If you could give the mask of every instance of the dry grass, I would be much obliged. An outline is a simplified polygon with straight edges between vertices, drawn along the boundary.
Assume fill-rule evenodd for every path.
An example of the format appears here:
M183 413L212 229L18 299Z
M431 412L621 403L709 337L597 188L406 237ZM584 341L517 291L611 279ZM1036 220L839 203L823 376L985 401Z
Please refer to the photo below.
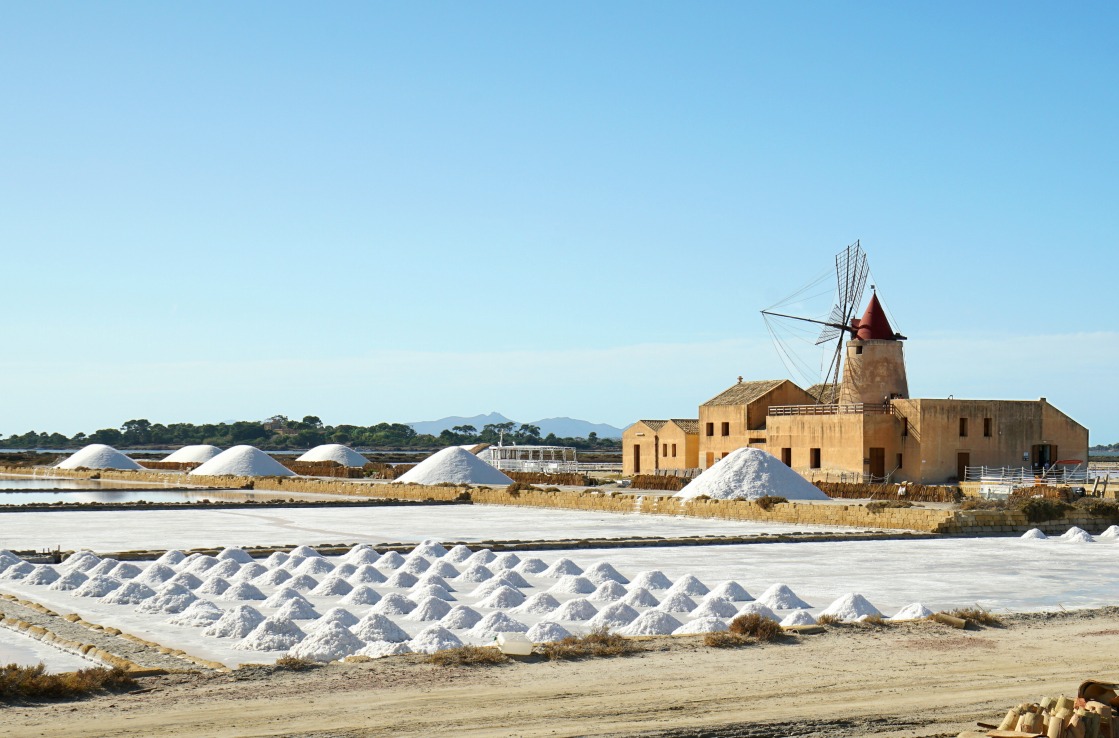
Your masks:
M571 636L560 641L541 644L540 649L543 656L550 660L563 660L593 657L609 657L625 655L640 650L634 643L621 636L611 633L604 627L597 628L587 635L582 637Z
M771 642L776 641L783 637L784 632L778 623L754 613L748 613L734 618L729 625L730 634L752 638L761 642Z
M67 699L81 697L104 691L121 692L137 688L137 684L123 669L99 667L49 675L41 662L36 666L24 666L10 664L0 669L0 701L7 702L26 700Z
M460 647L442 650L430 655L428 661L433 664L444 667L463 666L492 666L507 663L510 659L496 648L465 645Z
M890 623L880 615L870 615L858 621L858 624L867 627L887 627Z
M901 509L914 507L913 501L905 500L878 500L865 504L867 511L876 513L886 509Z
M290 656L283 656L274 663L276 669L297 672L308 671L323 666L320 663L307 659Z
M754 500L755 503L764 510L767 511L771 510L775 505L788 503L786 498L779 496L763 496Z
M822 626L835 625L841 624L841 619L836 616L824 614L817 617L817 624Z
M1002 626L1003 622L1000 618L988 611L978 608L965 608L949 611L947 614L970 621L977 624L985 626Z
M704 634L704 645L708 647L717 648L736 648L753 644L756 642L746 636L740 635L726 631L720 632L712 632Z

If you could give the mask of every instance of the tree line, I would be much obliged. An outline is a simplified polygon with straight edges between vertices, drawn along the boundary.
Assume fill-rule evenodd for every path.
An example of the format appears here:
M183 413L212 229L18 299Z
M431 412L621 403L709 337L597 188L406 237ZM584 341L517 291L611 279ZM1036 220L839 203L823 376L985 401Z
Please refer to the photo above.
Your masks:
M411 426L399 423L380 423L369 426L347 425L327 426L316 416L306 416L298 421L278 414L264 421L238 421L231 423L204 424L178 423L165 425L142 419L129 420L117 428L103 428L88 434L81 432L69 437L62 434L31 431L0 438L0 448L17 449L52 448L67 449L97 443L124 448L163 447L204 444L226 447L239 444L249 444L268 450L303 449L326 443L340 443L357 448L378 449L428 449L473 443L503 443L507 445L550 445L569 446L586 450L620 450L620 440L600 438L593 431L587 438L573 437L541 436L540 427L512 422L485 425L480 431L471 425L457 426L438 435L418 434Z

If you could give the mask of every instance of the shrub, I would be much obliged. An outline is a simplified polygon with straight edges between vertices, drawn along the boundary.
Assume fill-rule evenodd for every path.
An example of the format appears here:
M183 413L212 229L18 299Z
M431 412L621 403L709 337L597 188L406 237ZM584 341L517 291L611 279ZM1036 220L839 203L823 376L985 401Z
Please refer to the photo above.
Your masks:
M80 697L101 691L120 692L134 689L139 685L120 667L109 668L98 667L56 674L47 674L43 663L33 666L22 666L12 663L0 669L0 700L7 702L20 700L59 699Z
M866 504L865 506L868 511L876 513L886 509L892 509L911 508L915 506L910 500L878 500Z
M1073 509L1071 505L1057 500L1044 498L1029 498L1021 503L1018 508L1026 517L1029 522L1034 523L1044 522L1062 517L1068 511Z
M762 642L770 642L780 639L784 633L779 624L756 613L747 613L736 617L729 623L729 632L735 635L749 637Z
M949 611L947 614L985 626L999 626L1003 625L1003 621L992 613L977 607L978 608L965 608Z
M1005 500L991 500L974 498L970 498L961 502L961 510L967 511L976 510L1005 510L1010 509L1009 503Z
M789 502L786 498L779 496L763 496L753 501L764 510L768 511L778 504L783 504Z
M826 614L824 614L817 617L817 624L822 626L833 625L837 625L842 623L842 620L837 616Z
M858 624L869 627L885 627L890 623L880 615L870 615L858 621Z
M442 650L430 655L428 661L433 664L444 667L461 666L490 666L503 664L509 661L508 657L495 648L466 645L460 647Z
M607 657L625 655L639 650L634 643L619 635L610 633L606 627L593 629L588 635L581 637L571 636L556 642L541 644L540 649L545 658L551 660L574 659L593 657Z
M321 667L323 665L311 660L287 655L277 660L274 665L279 670L299 672L306 671Z
M1103 500L1096 498L1085 497L1076 502L1075 506L1091 516L1109 519L1113 522L1119 520L1119 506L1116 502Z
M709 632L704 635L704 645L709 647L718 648L736 648L752 644L754 642L748 637L725 631L719 632Z

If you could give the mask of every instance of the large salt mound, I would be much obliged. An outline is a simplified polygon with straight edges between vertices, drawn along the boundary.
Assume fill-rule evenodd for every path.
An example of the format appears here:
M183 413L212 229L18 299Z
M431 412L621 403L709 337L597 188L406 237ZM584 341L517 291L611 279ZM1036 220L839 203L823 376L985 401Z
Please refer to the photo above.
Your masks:
M80 571L73 570L68 572L50 585L49 589L57 591L67 591L79 588L89 577Z
M492 578L494 574L484 564L474 564L465 569L456 579L456 581L465 582L482 582Z
M421 582L409 592L409 597L417 602L422 599L433 597L450 602L457 600L445 587L433 584L424 584Z
M168 583L158 591L156 595L147 599L136 609L141 612L152 613L164 613L173 614L180 613L199 598L187 588L181 585Z
M554 611L553 617L560 620L571 621L582 621L587 620L595 616L598 612L592 603L585 599L579 598L570 600Z
M694 610L690 612L690 617L695 618L727 618L734 617L737 613L737 607L730 601L720 597L708 597Z
M154 590L139 582L135 581L129 581L114 591L104 596L101 600L109 604L121 605L130 604L138 604L156 595Z
M61 576L53 566L47 565L36 566L35 570L24 578L24 583L35 585L48 585L58 580Z
M717 586L708 593L707 597L719 597L734 602L742 602L751 601L754 599L745 588L736 582L732 581L727 581Z
M263 621L251 632L244 639L233 645L233 648L240 650L265 651L275 651L288 650L304 639L307 635L297 625L290 620L279 616L274 616Z
M381 571L388 571L395 570L402 566L407 561L400 554L394 551L390 551L381 556L374 566Z
M435 621L440 620L451 611L451 605L444 600L434 597L430 597L419 602L416 608L406 615L405 619L422 622L427 621Z
M544 614L549 613L557 609L560 605L559 601L554 597L546 592L540 592L529 597L521 605L514 609L514 612L528 614Z
M424 556L432 558L439 558L449 554L448 550L438 541L434 539L425 539L409 553L412 554Z
M399 570L390 576L385 583L385 586L395 588L409 588L415 585L420 580L416 576L402 570Z
M311 590L310 594L317 596L339 596L347 594L352 590L352 586L346 582L343 578L336 576L330 576L322 581L318 586Z
M476 607L481 607L495 609L509 609L523 604L525 600L525 596L516 589L503 585L487 597L476 603Z
M657 607L664 612L688 613L694 610L697 606L694 600L681 592L669 592Z
M496 556L490 564L490 568L496 572L515 568L520 563L520 558L514 553L508 551Z
M238 445L224 451L193 470L188 474L203 476L296 476L294 472L288 469L266 453L252 446Z
M361 543L355 545L345 554L340 558L344 561L358 565L375 562L380 556L370 544Z
M769 496L779 496L791 500L829 500L826 495L774 456L759 449L744 447L732 452L699 475L674 496L679 498L688 499L705 496L715 499L756 499Z
M488 640L494 638L501 633L515 632L524 633L528 631L528 626L514 619L502 612L495 612L486 616L467 632L473 637Z
M133 460L122 453L111 447L103 444L90 444L57 464L55 468L66 469L76 469L80 468L97 469L138 470L143 468Z
M177 576L175 570L168 566L156 563L148 567L142 574L135 578L139 582L146 584L150 586L157 587Z
M296 461L316 462L333 461L345 467L364 467L370 460L348 447L341 444L325 444L313 448L298 457Z
M226 592L232 586L229 581L222 577L218 576L207 579L196 591L197 594L208 596L219 596Z
M302 599L292 599L283 604L272 617L282 617L291 620L314 620L322 616L318 613L308 600Z
M786 584L773 584L764 593L757 598L757 602L761 603L775 610L808 608L812 606L799 598Z
M339 600L340 604L347 605L372 605L379 601L381 597L375 590L367 585L360 585L353 588L351 592Z
M102 597L108 594L112 591L120 587L122 583L114 578L107 576L93 576L73 591L73 595L85 597Z
M1098 538L1109 539L1114 539L1119 538L1119 525L1111 525L1110 527L1100 534L1099 534Z
M246 582L242 582L230 587L220 594L220 599L231 601L249 601L264 600L265 596L263 592L255 586Z
M496 559L496 555L489 549L480 549L469 556L464 562L469 565L478 564L488 564Z
M111 558L105 558L87 572L90 576L109 575L116 567L119 562L115 559Z
M202 579L188 572L181 572L167 581L167 583L180 585L189 589L195 589L201 586L203 583ZM219 577L222 575L218 574L214 577Z
M297 658L302 658L320 662L326 662L343 658L365 647L365 643L339 622L330 622L315 631L291 649L290 655Z
M408 644L412 651L419 653L431 654L443 650L460 647L463 645L462 641L447 629L439 625L432 625L417 634Z
M531 627L526 634L526 638L534 643L544 643L560 641L573 635L560 624L548 621L543 621Z
M173 452L162 460L165 462L184 463L203 463L208 461L221 453L221 449L212 445L200 444L202 445L191 445L185 446Z
M433 574L443 577L452 578L457 577L461 572L453 565L446 561L438 561L433 565L429 571Z
M358 624L360 620L348 610L340 607L334 607L329 610L309 626L307 630L316 632L325 625L332 622L336 622L348 628Z
M405 643L392 643L381 641L376 641L367 645L362 649L358 651L356 655L369 657L374 659L397 655L412 653L411 648Z
M288 601L294 599L300 599L306 601L304 597L296 590L285 586L272 593L262 604L267 607L281 607Z
M36 566L25 561L21 561L20 563L10 566L4 570L0 578L16 580L23 579L35 571ZM94 575L94 578L101 578L107 575Z
M601 610L595 617L591 619L590 624L595 627L618 627L627 625L637 619L639 615L636 610L622 602L617 602Z
M661 590L670 588L672 584L671 580L662 572L658 570L640 572L632 581L633 587L643 588L647 590Z
M232 582L248 582L266 574L270 573L270 570L260 564L252 563L244 566L229 580Z
M723 619L712 617L706 618L697 618L687 623L673 631L673 635L701 634L726 631L729 629L727 624Z
M259 584L269 586L273 586L281 584L293 578L292 575L284 569L273 569L253 580Z
M557 560L550 566L540 573L542 576L550 578L560 578L564 576L575 575L579 575L583 573L583 569L569 559L565 557Z
M856 621L861 618L871 616L881 616L881 612L860 594L849 593L836 600L819 614L835 617L844 622Z
M595 591L588 596L589 600L597 602L611 602L619 600L626 596L627 592L625 587L615 581L607 580L600 585Z
M697 578L693 575L688 574L682 577L676 581L668 591L671 594L679 593L691 596L700 596L708 594L710 590Z
M384 583L388 578L378 570L372 564L362 564L355 571L347 580L352 584Z
M631 589L628 593L621 601L632 606L639 607L654 607L660 604L659 600L648 590L642 587L636 587Z
M187 556L180 551L172 549L167 551L156 559L153 563L156 563L173 567L182 562Z
M781 618L776 615L770 608L763 604L756 602L747 602L739 611L739 615L756 614L762 617L776 622L780 622Z
M144 571L140 566L126 562L122 562L116 565L111 572L111 575L120 580L132 579L140 575Z
M619 630L619 634L629 636L667 635L681 627L682 623L678 620L665 612L652 610L641 615L630 624Z
M250 554L240 547L225 547L215 556L221 561L229 560L241 565L253 563L255 561Z
M454 630L471 628L479 622L482 618L481 614L469 607L463 605L459 605L454 607L440 620L440 624L446 628Z
M420 575L427 571L431 565L429 561L424 556L417 556L409 558L400 570L409 574Z
M410 640L410 636L390 619L378 613L369 613L364 617L351 629L353 633L367 642L377 642L402 643Z
M400 477L396 481L406 484L435 485L443 483L462 484L478 484L509 485L514 482L511 478L471 453L456 446L441 450L423 461Z
M264 616L253 607L246 605L241 605L227 611L210 627L203 631L203 635L214 637L221 637L242 638L246 636L265 620Z
M532 575L541 573L548 568L546 563L541 559L535 557L531 557L522 560L514 569L521 574L528 574Z
M1067 532L1061 535L1060 539L1068 542L1081 543L1089 543L1094 542L1094 538L1088 533L1082 529L1074 526L1070 528Z
M798 609L791 612L781 621L780 625L784 627L807 625L816 625L816 620L807 609Z
M392 593L387 595L372 607L371 612L381 613L388 615L404 615L409 613L416 607L416 603L410 599L397 593Z
M193 627L205 627L211 625L221 618L223 611L212 603L206 600L197 600L180 613L167 620L168 624Z
M307 591L308 592L318 586L319 582L308 574L301 574L288 581L286 584L287 587L301 592Z
M584 576L592 581L597 585L600 585L607 581L613 581L623 585L628 584L629 580L618 572L612 565L607 562L598 562L584 570Z
M90 551L83 551L72 554L61 564L62 567L72 571L79 571L86 572L98 564L102 559Z
M590 580L582 576L570 575L564 575L548 590L552 592L574 594L588 594L595 591L596 585Z
M467 560L472 556L472 552L470 548L462 544L458 544L448 551L445 558L454 563L461 563Z
M892 620L913 620L926 618L934 614L932 610L919 603L913 603L903 608L890 618Z

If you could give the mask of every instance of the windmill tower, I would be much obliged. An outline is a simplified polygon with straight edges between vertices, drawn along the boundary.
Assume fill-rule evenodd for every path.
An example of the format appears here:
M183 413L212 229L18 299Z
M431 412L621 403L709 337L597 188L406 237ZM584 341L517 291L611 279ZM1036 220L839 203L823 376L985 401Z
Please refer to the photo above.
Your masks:
M891 399L909 397L902 342L906 338L893 330L873 288L872 296L862 318L850 321L852 337L846 344L846 358L839 390L838 400L840 405L859 404L883 404Z

